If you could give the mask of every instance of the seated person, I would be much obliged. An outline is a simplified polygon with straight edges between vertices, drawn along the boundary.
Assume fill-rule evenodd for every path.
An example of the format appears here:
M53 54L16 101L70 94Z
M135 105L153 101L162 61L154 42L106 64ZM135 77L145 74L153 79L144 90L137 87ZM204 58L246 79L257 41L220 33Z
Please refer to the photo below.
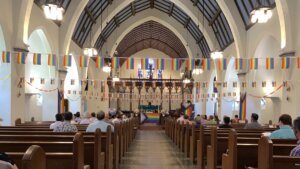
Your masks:
M299 145L297 146L290 152L290 156L300 156L300 117L299 117L295 119L293 123L294 125L294 131L298 140L297 144Z
M89 118L90 122L91 123L92 123L97 120L95 112L92 112L91 115L90 120Z
M180 116L177 120L177 124L179 122L180 123L184 122L184 114L182 113L180 113Z
M53 130L55 127L56 126L62 123L63 119L63 118L62 114L59 113L55 115L56 121L57 122L52 123L49 128Z
M230 121L233 123L239 123L239 119L240 120L238 116L239 115L235 115L235 118Z
M206 125L208 121L207 120L207 115L201 115L201 123L202 125Z
M294 132L292 129L292 120L291 116L287 114L284 114L279 117L279 121L278 126L279 124L280 129L272 132L270 136L271 139L296 139Z
M185 124L189 124L190 123L189 116L188 115L184 115L184 119L183 123Z
M58 125L54 127L53 132L77 132L78 130L76 126L72 124L71 123L72 117L73 119L73 114L71 112L67 112L65 113L64 114L64 121Z
M76 114L74 114L75 118L74 117L74 121L76 124L80 124L81 119L80 116L80 112L76 112Z
M105 123L104 117L105 119L105 113L103 111L99 111L101 112L98 112L96 116L97 116L97 120L94 123L90 124L89 125L86 130L86 132L95 132L97 128L101 129L101 132L107 132L107 127L110 126L111 126L112 132L114 131L114 126L106 122Z
M12 158L10 157L5 153L0 153L0 169L18 169L18 168Z
M195 128L200 128L201 124L201 118L196 118L201 116L199 115L201 114L198 114L194 121L195 121L196 125L195 123Z
M81 119L79 124L85 125L90 124L90 120L89 115L86 111L83 115L83 118Z
M208 120L207 123L208 124L214 125L218 123L216 122L213 115L210 115Z
M259 117L258 114L254 113L252 113L251 118L251 123L245 124L247 125L243 128L248 129L262 129L262 126L257 122Z
M231 128L233 127L229 124L230 122L230 118L228 116L224 116L224 119L223 117L224 124L219 126L219 128Z

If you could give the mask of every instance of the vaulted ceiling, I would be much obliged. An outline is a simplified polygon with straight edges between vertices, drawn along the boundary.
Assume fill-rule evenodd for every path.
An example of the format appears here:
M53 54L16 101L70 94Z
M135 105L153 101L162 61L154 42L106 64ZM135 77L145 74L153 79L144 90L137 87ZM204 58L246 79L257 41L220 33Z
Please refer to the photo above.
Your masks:
M177 21L190 33L201 51L204 57L209 57L210 50L205 38L199 28L199 23L195 23L188 14L170 0L135 0L125 7L110 20L102 30L100 35L94 45L99 51L117 27L131 17L140 12L150 9L156 9L175 19ZM186 0L185 3L192 3L204 16L206 21L210 25L202 29L212 29L218 43L222 51L234 41L232 33L226 18L219 6L216 0L192 0L188 1ZM73 41L81 47L85 44L90 32L95 24L101 20L102 15L106 10L109 5L113 3L113 0L89 0L88 4L84 8L77 23L72 37ZM249 29L253 25L250 20L250 13L256 6L260 0L235 0L236 5L245 24L245 29ZM160 42L154 39L151 41L156 43L151 43L132 40L131 45L131 50L127 49L121 49L120 44L117 50L121 51L128 52L124 54L120 53L122 55L127 55L132 52L128 51L134 51L132 46L139 47L135 49L137 51L142 46L146 47L151 45L158 44L155 46L161 46L163 41L167 43L163 46L172 46L169 41L160 39ZM66 11L72 0L58 0ZM276 7L275 0L262 0L262 4L274 7ZM172 56L181 57L186 54L176 51L173 50ZM47 0L34 0L37 5L42 6Z
M124 37L122 41L118 45L117 50L119 54L119 57L128 57L144 49L151 48L156 49L163 52L168 56L175 57L175 58L188 57L187 51L182 43L178 37L169 29L165 27L159 23L154 21L148 21L139 26L135 28Z

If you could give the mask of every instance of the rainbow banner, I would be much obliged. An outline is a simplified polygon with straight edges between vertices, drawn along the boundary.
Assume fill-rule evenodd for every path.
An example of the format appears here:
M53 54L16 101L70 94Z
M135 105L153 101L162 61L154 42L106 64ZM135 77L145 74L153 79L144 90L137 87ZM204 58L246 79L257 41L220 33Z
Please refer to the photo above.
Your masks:
M156 62L156 69L160 70L164 70L165 66L165 61L162 57L161 59L157 59Z
M266 68L267 70L274 69L274 58L266 58Z
M257 70L258 68L258 58L251 58L249 64L250 69L253 70Z
M71 67L72 65L72 56L70 55L64 55L64 66L67 67Z
M48 65L51 66L56 66L56 62L57 64L56 59L56 55L50 54L48 54Z
M177 70L175 71L180 70L180 60L178 59L172 59L172 63L171 66L173 71L175 70Z
M290 65L290 58L288 57L285 57L281 58L281 68L284 69L289 69Z
M126 68L129 69L133 70L134 68L134 58L128 58L126 61Z
M5 63L10 63L10 57L11 59L10 55L10 52L8 51L3 51L2 54L2 62Z
M147 118L146 118L145 122L148 123L158 123L159 121L160 114L158 113L147 113L145 114Z
M81 54L80 59L80 68L84 67L88 67L88 57L82 56Z
M112 68L118 69L119 67L120 62L119 64L119 58L117 57L113 57L112 60Z
M103 68L105 63L104 58L102 58L98 56L96 58L96 68Z
M221 59L219 59L218 62L218 66L219 70L226 70L227 68L227 59L225 58Z
M191 105L185 109L184 114L189 116L190 117L191 117L193 109L193 106ZM191 98L190 97L190 99L191 99Z
M300 57L298 57L297 60L297 68L300 69Z
M34 53L33 56L33 64L36 65L41 65L41 54L39 53Z
M235 59L235 66L236 70L242 70L243 68L243 60L244 59L239 58Z
M243 93L245 94L241 95L240 102L240 110L239 115L241 119L242 120L246 120L246 114L247 116L246 111L246 99L247 93Z
M188 59L187 62L187 69L189 70L193 70L195 67L195 59Z
M149 59L147 58L142 58L141 61L141 69L148 69L149 63Z
M204 59L203 62L203 69L206 70L210 70L211 64L211 60L209 59Z
M17 64L25 64L26 54L27 53L22 52L18 52L17 59Z

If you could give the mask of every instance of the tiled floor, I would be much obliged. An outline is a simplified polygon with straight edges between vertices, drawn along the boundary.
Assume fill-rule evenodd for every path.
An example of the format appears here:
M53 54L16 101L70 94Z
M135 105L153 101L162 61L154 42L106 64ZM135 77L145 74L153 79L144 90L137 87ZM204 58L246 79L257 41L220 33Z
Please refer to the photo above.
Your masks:
M165 134L163 130L153 130L155 131L147 130L141 130L137 132L137 136L135 140L132 144L129 150L126 154L122 161L122 164L120 165L120 169L194 169L195 167L190 162L187 158L183 158L183 154L179 152L177 148L172 144L170 140Z

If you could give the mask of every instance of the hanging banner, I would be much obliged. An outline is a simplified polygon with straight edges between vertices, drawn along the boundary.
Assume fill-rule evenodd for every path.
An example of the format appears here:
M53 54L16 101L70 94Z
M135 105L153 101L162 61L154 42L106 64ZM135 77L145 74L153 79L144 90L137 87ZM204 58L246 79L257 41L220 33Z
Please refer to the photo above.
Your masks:
M10 63L11 57L11 55L9 51L3 51L2 54L2 62L5 63Z

